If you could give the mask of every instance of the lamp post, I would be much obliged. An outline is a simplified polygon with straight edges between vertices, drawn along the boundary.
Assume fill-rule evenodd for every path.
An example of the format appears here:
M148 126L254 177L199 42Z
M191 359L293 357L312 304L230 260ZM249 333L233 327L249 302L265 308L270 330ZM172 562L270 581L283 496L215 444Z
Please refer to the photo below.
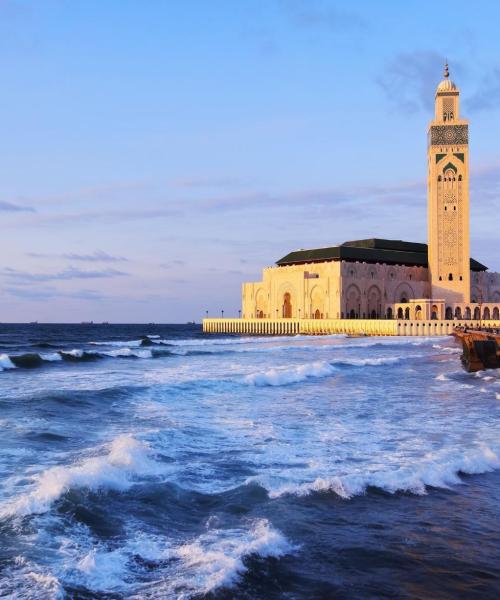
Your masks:
M479 294L478 301L480 314L479 315L479 328L482 329L482 308L483 300L482 291L480 291Z
M221 313L223 319L224 317L224 311L222 308Z
M239 309L238 312L239 318L241 318L241 309Z

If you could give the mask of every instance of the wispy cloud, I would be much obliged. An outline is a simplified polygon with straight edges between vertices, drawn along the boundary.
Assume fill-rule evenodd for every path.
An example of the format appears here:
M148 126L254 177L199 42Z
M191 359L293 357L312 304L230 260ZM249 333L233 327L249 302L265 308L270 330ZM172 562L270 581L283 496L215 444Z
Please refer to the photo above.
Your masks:
M31 252L26 254L29 256L35 258L48 258L65 259L86 262L105 262L109 263L124 262L129 262L128 258L121 256L115 256L100 250L94 252L89 254L66 253L60 254L41 253Z
M186 264L185 261L179 259L175 259L170 261L162 263L159 266L164 269L169 269L181 266L183 266Z
M179 209L169 208L155 208L140 210L119 210L99 211L72 213L67 213L48 215L44 216L41 221L54 224L67 223L79 226L85 223L98 223L111 225L129 221L135 221L152 219L173 217L182 214L182 210L179 205Z
M192 177L180 178L172 182L173 187L192 189L219 189L250 187L254 183L251 181L236 177L227 176L213 177L205 177L199 176L197 177Z
M472 112L496 109L500 107L500 68L495 66L492 71L482 78L476 92L465 101L466 109Z
M292 23L301 28L314 29L321 29L341 33L348 31L365 29L368 26L366 20L358 13L339 8L336 3L329 0L280 0L279 4Z
M32 273L15 269L9 267L5 267L0 272L0 274L5 276L10 280L21 284L57 281L63 281L79 279L104 279L127 276L127 273L113 269L108 269L97 271L84 271L73 267L69 267L62 271L55 273Z
M89 301L101 301L108 297L97 291L86 289L69 292L64 292L57 289L57 288L45 286L38 286L34 288L30 288L20 287L21 288L7 286L9 287L4 288L4 292L16 298L31 301L45 301L61 297Z
M416 52L401 53L394 57L386 66L384 72L377 77L376 82L385 94L390 103L398 110L410 112L416 112L420 110L431 111L433 106L434 91L446 60L444 56L433 51L414 51ZM462 67L454 61L452 69L460 71Z
M30 206L24 206L16 204L9 202L0 201L0 211L5 212L36 212L34 208Z

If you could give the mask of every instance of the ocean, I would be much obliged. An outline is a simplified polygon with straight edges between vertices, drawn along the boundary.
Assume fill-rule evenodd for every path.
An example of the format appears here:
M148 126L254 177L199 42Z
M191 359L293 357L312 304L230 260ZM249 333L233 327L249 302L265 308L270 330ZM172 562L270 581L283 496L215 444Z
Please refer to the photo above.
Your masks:
M198 325L2 325L0 334L0 597L18 599L248 599L499 598L500 590L500 370L468 375L460 367L460 350L452 338L242 337L203 335Z

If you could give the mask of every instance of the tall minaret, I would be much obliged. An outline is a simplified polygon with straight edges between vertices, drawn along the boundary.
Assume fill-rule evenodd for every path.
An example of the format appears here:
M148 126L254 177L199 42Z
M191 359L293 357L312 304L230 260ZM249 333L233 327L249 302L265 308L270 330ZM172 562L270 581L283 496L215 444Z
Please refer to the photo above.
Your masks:
M449 78L448 64L445 64L444 78L437 87L435 98L435 116L428 128L428 259L432 298L443 299L448 303L470 302L470 253L469 230L469 179L468 156L468 121L459 118L459 90Z

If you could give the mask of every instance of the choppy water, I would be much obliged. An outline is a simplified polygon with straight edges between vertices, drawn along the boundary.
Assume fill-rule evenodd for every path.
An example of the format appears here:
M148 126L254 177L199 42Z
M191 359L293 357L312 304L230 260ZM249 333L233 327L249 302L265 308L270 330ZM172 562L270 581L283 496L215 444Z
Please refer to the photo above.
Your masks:
M239 338L203 336L197 327L151 326L0 326L0 598L288 598L497 598L500 592L500 371L470 375L460 370L458 349L450 338Z

